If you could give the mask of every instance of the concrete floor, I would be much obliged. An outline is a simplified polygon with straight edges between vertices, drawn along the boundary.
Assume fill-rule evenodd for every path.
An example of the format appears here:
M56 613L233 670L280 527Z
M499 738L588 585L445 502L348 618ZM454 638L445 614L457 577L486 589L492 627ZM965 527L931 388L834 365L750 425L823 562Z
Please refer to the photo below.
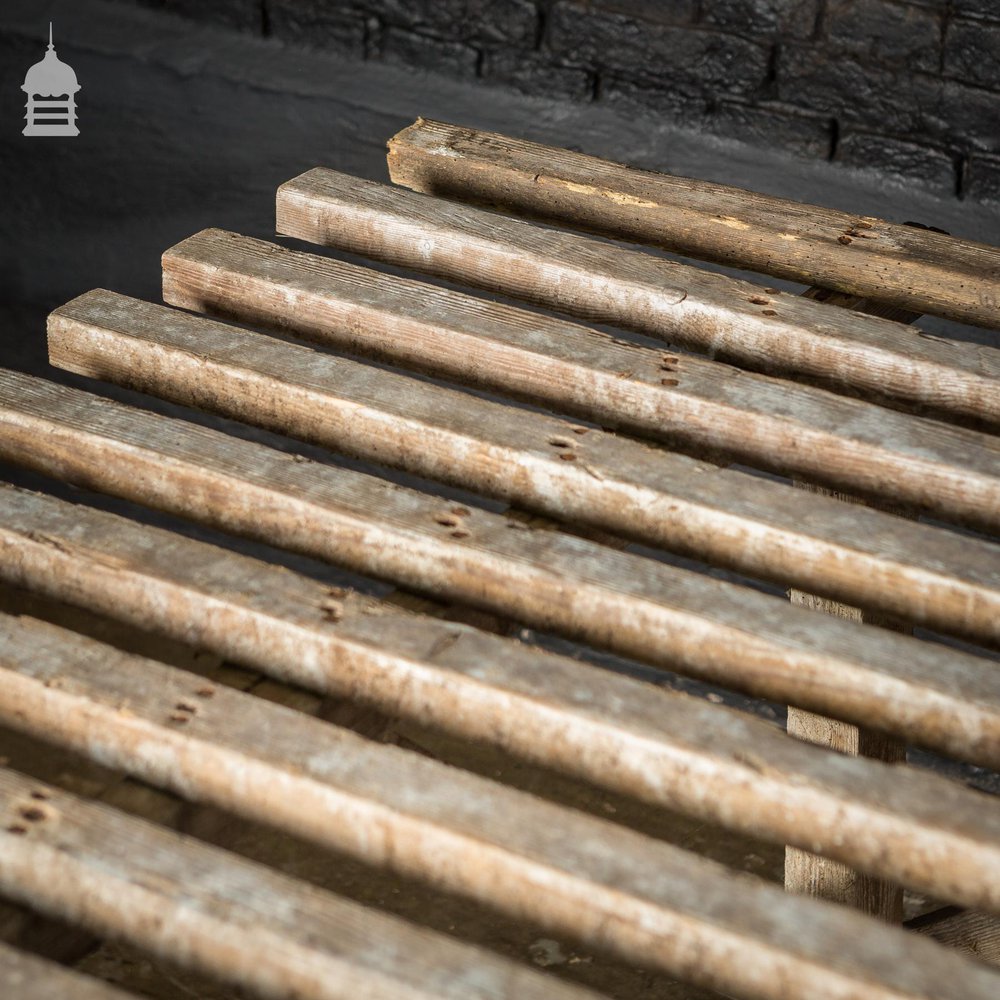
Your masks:
M43 321L49 309L95 286L158 300L162 250L203 227L218 226L265 238L273 238L273 195L277 184L318 164L385 181L384 142L419 115L508 132L637 164L902 221L917 220L971 239L1000 243L1000 209L938 198L881 177L673 129L666 122L630 120L602 106L551 103L488 87L284 47L277 43L198 26L141 8L98 0L5 0L0 11L0 188L6 195L0 230L0 365L76 384L165 412L180 412L170 406L68 376L47 367ZM0 752L12 765L74 790L157 819L357 899L471 940L625 1000L698 999L712 995L555 941L545 932L218 813L193 807L10 733L0 732ZM579 808L630 825L770 879L780 879L782 851L665 812L648 809L407 724L338 714L299 692L301 708L326 712L357 728ZM145 996L232 998L240 996L118 945L74 937L11 906L0 910L0 936L30 941ZM20 135L22 73L44 52L41 40L50 17L55 22L58 50L80 77L80 136L72 140L28 140ZM205 655L78 612L7 591L0 596L0 609L38 614L189 669L207 669ZM217 534L0 466L0 477L81 499L282 562L321 578L386 594L385 584ZM525 636L607 667L654 678L651 671L547 637ZM199 418L229 431L372 471L382 471L219 420ZM925 320L922 327L997 344L996 334ZM231 677L266 697L277 692L233 667ZM656 681L706 695L709 689L662 673ZM464 494L394 474L393 478L470 502ZM996 788L996 775L965 770L959 775ZM780 709L727 699L780 721Z

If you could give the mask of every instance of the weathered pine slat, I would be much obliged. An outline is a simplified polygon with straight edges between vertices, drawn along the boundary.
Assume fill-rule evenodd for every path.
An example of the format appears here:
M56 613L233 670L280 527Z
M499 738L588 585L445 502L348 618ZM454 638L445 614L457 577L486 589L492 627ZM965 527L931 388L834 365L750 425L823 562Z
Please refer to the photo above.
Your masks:
M221 687L205 688L201 677L128 654L44 622L0 616L0 716L6 724L75 750L198 801L204 801L474 899L649 968L738 995L773 998L836 996L847 986L886 995L938 996L928 985L948 971L959 979L948 984L972 995L992 980L963 974L962 962L941 963L943 949L883 930L844 909L785 896L777 886L735 875L723 866L609 822L570 810L405 750L376 743L280 706ZM987 863L985 880L1000 884L1000 821L977 848ZM842 941L865 937L869 949L842 948ZM941 856L965 852L957 844Z
M9 1000L129 1000L134 994L124 992L98 980L82 975L57 964L16 949L0 941L0 995Z
M803 891L850 905L865 912L898 924L902 919L904 902L902 889L898 884L870 876L830 859L791 847L786 847L785 886L787 891ZM902 742L879 733L789 707L787 714L787 733L824 746L893 763L906 761L906 745ZM896 617L842 603L829 601L821 596L793 589L789 591L791 602L853 620L899 631L911 632L908 624ZM804 292L806 296L839 308L854 309L912 325L921 315L890 304L814 286ZM859 501L894 514L907 513L883 499ZM816 492L831 492L809 484L797 482L796 486ZM833 493L840 499L853 503L859 502L857 497Z
M414 281L217 230L207 230L170 249L163 255L164 300L179 306L293 332L324 343L366 353L559 408L605 426L635 431L675 444L846 489L895 499L987 529L1000 524L1000 447L995 438L889 410L822 390L747 372L693 356L679 356L628 344L586 327Z
M772 723L450 622L408 614L391 605L352 593L333 593L321 584L283 569L113 515L8 487L0 487L0 580L58 599L67 600L328 695L358 700L395 716L413 718L465 738L494 744L518 756L659 806L667 806L776 843L792 842L831 854L863 869L888 875L936 897L997 902L996 878L985 878L990 863L976 845L994 841L991 804L954 784L919 771L837 756L790 738ZM954 856L972 858L972 868L926 860Z
M1000 326L1000 251L995 247L890 222L765 195L725 185L644 170L582 154L484 131L420 119L389 141L388 165L394 182L428 194L473 201L624 240L649 244L687 255L871 298L921 313L930 313L989 328Z
M594 429L499 404L110 292L95 290L59 308L49 317L49 358L53 365L257 424L392 466L473 489L568 521L583 522L650 545L661 545L764 577L869 604L943 631L991 642L1000 640L1000 546L830 501L739 472L718 469ZM975 476L957 464L951 470L956 491L965 491ZM997 498L987 506L1000 520L1000 475L992 483Z
M993 428L1000 426L1000 351L920 335L891 320L828 308L821 303L572 233L546 229L532 223L316 167L279 187L277 195L277 232L346 250L528 301L589 320L623 327L768 373L807 378L853 394L892 399L916 407L971 419Z
M583 1000L597 995L537 973L486 952L414 926L215 848L95 803L88 802L7 769L0 769L0 892L51 915L84 925L102 935L123 939L171 961L206 972L275 1000L355 1000L359 997L396 1000L560 998Z
M902 887L896 883L876 878L831 859L789 846L785 853L784 883L786 891L803 893L841 903L894 924L902 922L904 902ZM887 736L789 706L787 713L786 731L795 737L850 754L871 757L891 763L906 762L906 744ZM900 631L912 632L907 625L889 616L792 588L788 593L792 603L851 620ZM917 314L886 305L873 306L866 300L813 286L802 294L837 307L867 311L875 307L879 313L908 324L919 318ZM873 500L871 505L894 514L904 514L895 505ZM822 488L797 481L798 488L814 492L830 493ZM861 503L860 499L844 494L831 494L849 503Z
M809 586L891 610L922 624L990 642L1000 641L1000 547L881 514L853 517L851 509L746 474L709 469L690 458L665 454L632 440L496 403L153 304L97 290L56 309L49 319L49 359L59 367L220 413L392 466L475 490L567 521L584 522L649 545L659 544L777 580ZM954 465L955 489L965 489L973 475ZM1000 529L1000 474L993 509Z
M907 637L814 614L759 592L551 530L535 531L506 516L455 507L437 498L348 469L331 467L182 421L156 415L9 370L0 375L0 456L66 481L106 492L354 568L444 598L461 601L625 655L900 736L912 742L991 766L1000 760L1000 679L987 661Z

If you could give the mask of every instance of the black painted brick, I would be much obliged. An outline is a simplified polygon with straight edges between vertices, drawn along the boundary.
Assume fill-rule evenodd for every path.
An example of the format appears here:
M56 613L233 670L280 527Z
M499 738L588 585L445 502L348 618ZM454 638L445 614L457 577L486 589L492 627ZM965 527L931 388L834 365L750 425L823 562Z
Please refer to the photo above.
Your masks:
M995 0L953 0L952 12L957 16L977 17L994 20L1000 20L1000 4Z
M202 0L125 0L127 2L174 13L178 15L255 32L260 30L261 22L261 7L260 0L222 0L212 3L206 3Z
M366 28L363 13L328 4L302 3L295 0L268 0L267 15L269 30L272 35L289 42L344 52L361 57L365 55Z
M812 47L787 45L780 49L777 70L777 96L783 102L851 121L868 123L888 133L905 135L916 133L923 125L923 116L914 96L914 77L904 71L863 65L850 57L829 58L823 46Z
M945 74L992 89L1000 90L1000 23L994 25L980 22L955 19L949 23L945 45Z
M766 47L734 35L658 24L614 14L585 14L577 3L561 2L553 6L548 40L550 48L566 63L606 68L627 78L648 80L665 89L671 84L696 86L737 95L751 94L762 85L767 75L769 53Z
M708 0L703 9L702 18L704 23L747 35L751 37L775 36L782 37L808 38L812 36L816 25L820 0Z
M977 200L991 200L1000 201L1000 156L989 156L981 154L975 154L970 158L966 174L963 194Z
M531 0L353 0L356 4L390 24L414 29L422 34L471 44L498 43L527 48L534 47L538 30L539 18L538 6ZM326 7L342 5L335 0L298 0Z
M707 128L716 134L761 146L780 147L810 157L826 157L830 154L833 138L833 124L830 116L806 114L792 107L770 103L751 105L723 100L712 112L707 120Z
M849 166L872 169L901 176L907 181L917 183L942 195L952 195L956 193L957 171L955 157L945 150L886 136L851 131L841 135L837 149L836 160Z
M593 89L593 74L583 68L557 65L547 55L533 51L527 52L517 49L498 49L485 51L482 70L485 79L510 86L524 93L554 99L558 98L582 101L590 99Z
M917 77L914 81L916 90L915 103L920 110L920 128L912 132L930 138L944 140L956 148L1000 154L1000 93L969 86L953 80L931 81Z
M382 33L377 46L371 55L388 61L417 67L430 71L463 78L474 78L477 74L479 52L470 46L456 42L442 40L390 25Z
M850 52L861 61L901 64L912 70L939 71L943 15L933 10L882 0L828 0L824 21L824 30L834 49Z
M646 119L654 118L680 125L698 126L703 124L709 109L711 98L704 93L694 89L673 86L665 88L610 72L600 75L598 92L600 100L622 111L631 117Z
M692 23L697 19L699 11L699 0L599 0L595 2L584 0L576 0L576 5L589 12L598 8L606 12L621 14L658 23L680 25Z

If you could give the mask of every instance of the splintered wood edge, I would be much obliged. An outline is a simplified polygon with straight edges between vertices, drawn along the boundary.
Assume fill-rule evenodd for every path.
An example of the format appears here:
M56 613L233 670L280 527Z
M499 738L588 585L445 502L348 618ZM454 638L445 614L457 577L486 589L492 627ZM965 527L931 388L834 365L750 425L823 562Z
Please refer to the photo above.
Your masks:
M1000 249L927 230L765 195L725 185L643 170L591 156L480 130L420 119L388 141L388 164L392 181L425 193L474 201L619 239L645 243L687 255L871 298L919 313L929 313L988 328L997 328L1000 317Z
M869 995L939 997L945 987L976 997L1000 986L999 978L927 941L874 924L842 908L790 897L763 881L735 877L723 866L602 820L561 807L395 747L380 745L259 699L221 688L210 702L193 701L199 677L126 654L58 627L28 619L0 618L0 661L6 674L2 697L27 727L182 792L348 852L370 862L426 879L614 952L623 958L707 986L758 997L814 997L832 981L872 990ZM80 855L65 829L66 809L35 791L15 801L8 788L7 802L0 790L0 822L10 835ZM268 932L296 930L303 940L322 940L296 905L292 921L271 918ZM469 996L467 982L442 995ZM844 948L843 941L861 939L869 946ZM226 879L213 863L213 887ZM204 894L185 885L197 906Z
M978 902L998 883L977 866L927 865L929 853L978 858L977 844L1000 840L981 798L951 782L911 769L841 758L800 742L762 720L448 622L406 614L382 602L338 591L283 569L113 515L9 487L0 487L0 579L167 635L325 694L361 700L394 715L415 718L468 739L484 740L521 757L657 805L668 806L777 843L792 841L917 886L932 895ZM898 845L892 853L881 850L883 837ZM198 697L214 695L211 684Z
M331 467L172 418L155 415L27 375L0 373L0 451L7 459L57 477L337 563L579 639L632 657L898 735L917 743L988 765L1000 758L1000 680L981 659L871 627L856 625L792 607L776 597L554 531L511 530L512 519L475 508L464 515L458 536L451 516L441 523L441 500L346 468Z

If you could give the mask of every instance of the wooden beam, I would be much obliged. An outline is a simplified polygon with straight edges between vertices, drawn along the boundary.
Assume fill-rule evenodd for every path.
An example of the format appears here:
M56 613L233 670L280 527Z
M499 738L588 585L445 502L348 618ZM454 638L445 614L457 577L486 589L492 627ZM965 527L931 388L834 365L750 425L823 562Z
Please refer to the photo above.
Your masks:
M383 746L277 705L220 687L205 698L202 679L32 619L0 618L0 712L6 723L127 770L144 779L406 875L421 878L630 961L701 985L744 996L770 998L812 997L865 987L871 997L939 997L946 982L953 995L984 996L987 986L1000 990L1000 974L988 973L926 941L870 923L845 910L783 895L779 888L734 875L722 866L676 847L391 746ZM26 805L0 804L0 824L43 825L57 818L60 805L28 797ZM839 941L864 937L870 949L842 948ZM1000 867L999 836L992 845L993 882ZM66 843L58 821L49 847ZM456 986L448 995L468 995Z
M394 606L353 593L332 594L323 584L271 565L110 514L20 490L0 487L0 579L54 599L66 600L327 695L352 700L444 730L464 739L492 744L519 757L657 806L668 807L778 844L793 842L913 886L922 892L991 907L1000 901L989 859L1000 837L993 803L949 781L922 772L837 756L788 737L775 724L450 622L406 614ZM966 858L973 867L928 863L928 859Z
M986 529L1000 526L1000 451L995 438L917 418L811 387L744 372L716 362L635 346L578 325L330 259L305 254L219 230L205 230L163 254L165 300L181 307L271 326L344 349L368 353L440 376L453 377L571 413L604 426L634 431L672 444L848 490L897 500ZM86 298L56 311L54 320L87 312ZM107 309L121 325L126 319L124 304L115 310Z
M0 941L0 994L10 1000L113 1000L134 1000L134 994L124 992L98 980L74 972L57 964L18 950Z
M391 1000L558 998L584 1000L596 994L545 977L485 951L415 927L223 851L2 769L0 773L0 891L50 915L69 918L104 936L126 940L165 959L205 972L267 997L301 997L305 1000L353 1000L360 996Z
M646 243L686 255L870 298L904 308L990 328L997 327L1000 304L1000 251L995 247L907 226L752 192L730 186L639 169L587 155L493 133L421 119L389 140L388 166L394 182L428 194L484 203L525 215L633 242Z
M66 304L49 317L49 358L56 366L228 416L391 466L474 490L571 522L582 522L647 545L660 545L753 574L881 607L928 626L992 643L1000 642L1000 546L878 514L852 516L851 510L785 486L657 451L635 441L490 401L109 292L95 291ZM965 492L973 475L958 464L952 467L955 490ZM993 508L1000 529L1000 473Z
M38 471L353 568L449 599L458 600L631 657L894 734L914 743L988 765L1000 762L1000 679L987 661L928 643L812 614L772 596L554 531L536 531L502 515L462 508L353 470L323 465L183 421L149 413L9 370L0 374L0 456Z
M800 297L578 235L544 228L483 210L317 168L281 185L277 194L277 228L281 234L331 246L528 301L592 321L620 326L759 371L814 381L863 398L890 398L901 404L975 421L992 429L1000 427L1000 351L979 345L960 345L917 334L890 320L830 308Z
M959 950L992 965L1000 966L1000 921L994 916L970 910L963 910L957 907L944 907L908 921L905 925L907 929L930 937L951 948Z

